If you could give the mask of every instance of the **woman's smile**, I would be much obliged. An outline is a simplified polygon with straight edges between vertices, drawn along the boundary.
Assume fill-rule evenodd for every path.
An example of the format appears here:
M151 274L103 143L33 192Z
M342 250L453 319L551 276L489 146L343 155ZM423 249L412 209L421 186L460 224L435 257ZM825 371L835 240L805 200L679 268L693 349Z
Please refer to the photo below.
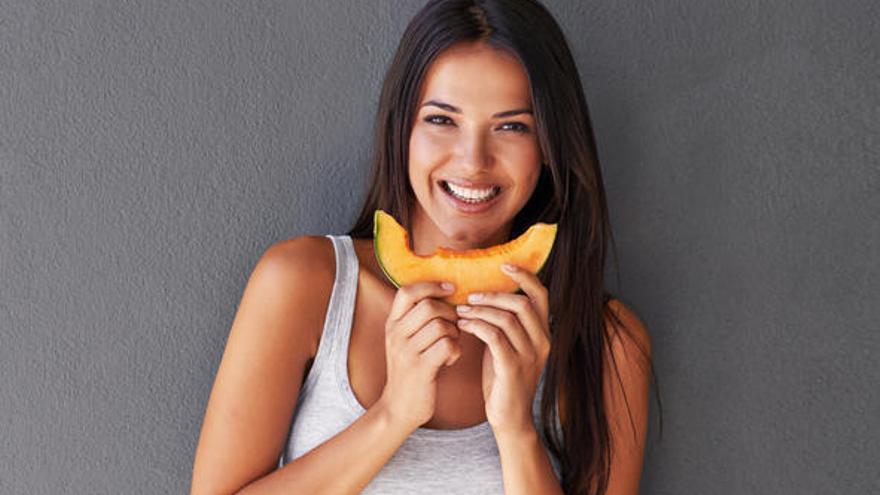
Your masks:
M499 185L483 189L472 189L459 187L449 182L441 180L436 184L440 195L444 197L445 202L457 211L466 214L477 214L485 212L497 204L502 195L502 189Z

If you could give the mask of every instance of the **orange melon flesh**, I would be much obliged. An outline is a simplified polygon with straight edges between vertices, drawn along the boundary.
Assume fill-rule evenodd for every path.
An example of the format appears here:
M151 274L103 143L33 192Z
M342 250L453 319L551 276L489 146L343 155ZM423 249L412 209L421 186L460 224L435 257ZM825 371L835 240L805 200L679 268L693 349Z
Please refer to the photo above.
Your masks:
M418 255L410 249L407 231L390 215L382 210L374 212L374 250L379 264L387 277L397 287L425 281L449 281L455 284L455 293L443 299L452 304L466 304L467 295L472 292L516 292L520 287L511 277L501 270L502 263L510 263L535 274L543 267L553 247L558 224L536 223L516 239L496 246L459 251L440 246L433 255Z

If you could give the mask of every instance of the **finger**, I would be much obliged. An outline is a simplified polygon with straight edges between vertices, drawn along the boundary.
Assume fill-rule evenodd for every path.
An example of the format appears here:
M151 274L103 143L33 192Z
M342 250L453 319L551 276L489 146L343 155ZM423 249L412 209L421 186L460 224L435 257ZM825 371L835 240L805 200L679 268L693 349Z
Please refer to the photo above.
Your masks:
M482 320L476 319L460 319L458 324L460 329L475 336L486 344L489 349L493 359L493 364L496 374L514 368L517 361L517 357L516 353L508 339L502 330Z
M400 336L405 339L411 338L415 334L432 320L436 318L440 318L454 324L458 317L453 306L446 302L429 297L420 300L394 325L399 328Z
M539 278L528 270L523 269L514 265L506 263L502 265L501 271L506 274L515 281L532 302L539 315L545 320L549 317L549 311L548 290L541 282ZM511 270L504 269L505 265L513 267Z
M441 338L448 337L457 341L460 331L454 323L440 318L435 318L419 329L409 340L408 345L418 353L423 352Z
M423 352L419 356L433 369L437 369L444 365L451 365L460 358L461 354L460 346L449 337L442 337L435 342Z
M422 299L433 296L439 298L448 296L452 293L454 289L447 290L442 287L440 282L419 282L413 284L401 287L396 292L388 318L393 321L399 320L403 316L416 304Z
M477 308L490 307L496 307L515 314L532 343L535 349L541 349L545 344L549 346L549 330L545 321L539 314L530 298L525 295L496 292L482 292L480 300L470 303L476 312Z
M517 314L511 311L490 306L474 305L469 306L460 304L457 308L460 317L472 319L480 319L489 323L497 327L503 331L517 353L524 356L535 356L535 346L526 330L522 325ZM461 311L465 308L471 308L467 311Z

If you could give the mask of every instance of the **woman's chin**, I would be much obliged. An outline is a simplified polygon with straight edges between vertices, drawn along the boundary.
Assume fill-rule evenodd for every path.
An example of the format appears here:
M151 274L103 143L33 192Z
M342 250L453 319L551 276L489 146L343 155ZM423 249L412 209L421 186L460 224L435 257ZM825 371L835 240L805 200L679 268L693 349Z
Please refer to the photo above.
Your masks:
M493 233L481 230L475 232L474 228L468 229L463 228L445 232L446 236L453 245L450 248L461 251L462 250L474 249L478 248L489 247L496 244L491 238Z

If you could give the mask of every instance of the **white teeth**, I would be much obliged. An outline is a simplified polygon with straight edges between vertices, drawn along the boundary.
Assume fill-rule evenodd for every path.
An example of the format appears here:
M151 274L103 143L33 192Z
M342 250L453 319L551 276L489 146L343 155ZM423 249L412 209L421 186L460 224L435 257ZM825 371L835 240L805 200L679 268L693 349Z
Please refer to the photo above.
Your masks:
M448 190L457 196L463 199L474 200L483 200L492 197L496 194L497 188L481 189L483 190L472 189L461 187L445 181Z

